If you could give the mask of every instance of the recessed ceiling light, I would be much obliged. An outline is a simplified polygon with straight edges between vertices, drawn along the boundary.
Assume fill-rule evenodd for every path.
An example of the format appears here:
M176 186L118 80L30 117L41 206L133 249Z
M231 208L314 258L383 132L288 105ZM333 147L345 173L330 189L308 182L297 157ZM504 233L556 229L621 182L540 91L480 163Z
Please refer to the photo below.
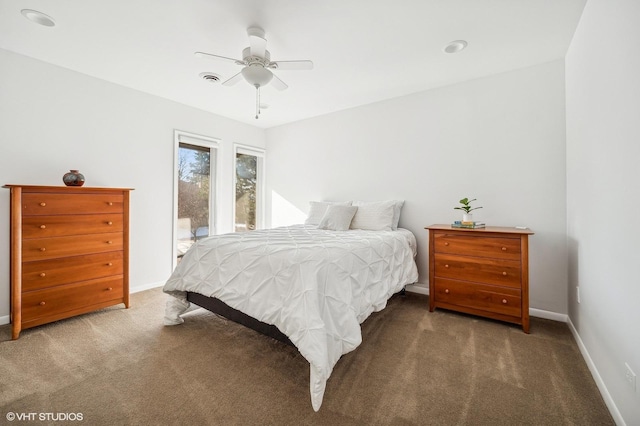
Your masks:
M33 10L26 9L21 10L22 15L33 22L44 26L51 27L55 26L55 21L49 16L41 12Z
M464 40L455 40L446 45L443 50L447 53L456 53L461 51L465 49L466 48L468 43Z

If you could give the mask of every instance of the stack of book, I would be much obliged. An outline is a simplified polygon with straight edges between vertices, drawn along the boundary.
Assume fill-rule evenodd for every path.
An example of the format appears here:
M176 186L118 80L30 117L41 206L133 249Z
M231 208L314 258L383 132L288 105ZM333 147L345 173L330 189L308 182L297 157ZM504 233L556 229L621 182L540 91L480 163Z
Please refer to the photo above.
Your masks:
M454 228L461 228L472 229L485 228L486 224L483 222L469 221L471 222L459 221L454 221L454 222L451 226Z

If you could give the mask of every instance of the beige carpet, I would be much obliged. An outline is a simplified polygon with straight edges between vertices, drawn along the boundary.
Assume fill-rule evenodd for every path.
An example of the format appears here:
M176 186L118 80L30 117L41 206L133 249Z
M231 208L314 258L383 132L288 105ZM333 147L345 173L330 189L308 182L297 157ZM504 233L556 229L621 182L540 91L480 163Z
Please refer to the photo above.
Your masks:
M5 424L6 413L81 413L83 421L49 422L55 424L118 425L289 425L308 424L349 425L353 424L436 425L602 425L614 424L566 324L533 318L529 336L515 326L440 310L429 314L426 297L413 294L393 298L385 310L372 315L363 326L363 344L353 352L342 357L329 380L322 409L317 413L312 410L309 395L309 366L302 356L293 348L199 309L188 314L185 324L168 328L161 325L166 297L159 288L132 295L132 307L127 310L117 307L21 332L19 341L10 341L10 326L0 326L0 424ZM48 424L37 419L32 422L16 420L10 424Z

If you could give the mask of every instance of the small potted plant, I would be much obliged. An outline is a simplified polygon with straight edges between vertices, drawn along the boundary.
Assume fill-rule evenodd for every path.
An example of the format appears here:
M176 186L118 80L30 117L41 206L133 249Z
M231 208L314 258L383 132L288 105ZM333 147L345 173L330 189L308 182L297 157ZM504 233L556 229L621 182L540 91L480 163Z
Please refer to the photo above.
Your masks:
M454 209L463 211L463 217L462 222L473 222L473 215L470 213L474 210L479 209L483 207L471 207L471 203L477 199L469 199L465 197L459 201L462 206L454 207Z

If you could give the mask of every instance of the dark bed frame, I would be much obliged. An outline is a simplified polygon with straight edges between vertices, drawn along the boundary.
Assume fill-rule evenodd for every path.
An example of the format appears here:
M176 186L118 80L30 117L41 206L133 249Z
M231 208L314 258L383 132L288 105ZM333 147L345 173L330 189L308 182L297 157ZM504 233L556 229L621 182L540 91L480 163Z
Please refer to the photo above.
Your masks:
M192 292L187 292L187 300L212 312L268 336L283 342L291 346L295 346L286 335L281 332L276 326L264 323L231 307L217 298L204 296L200 294Z
M216 314L247 327L258 332L292 346L295 346L286 335L281 332L277 327L260 321L250 316L231 307L217 298L209 297L193 292L187 292L187 300ZM405 296L404 287L398 294Z

